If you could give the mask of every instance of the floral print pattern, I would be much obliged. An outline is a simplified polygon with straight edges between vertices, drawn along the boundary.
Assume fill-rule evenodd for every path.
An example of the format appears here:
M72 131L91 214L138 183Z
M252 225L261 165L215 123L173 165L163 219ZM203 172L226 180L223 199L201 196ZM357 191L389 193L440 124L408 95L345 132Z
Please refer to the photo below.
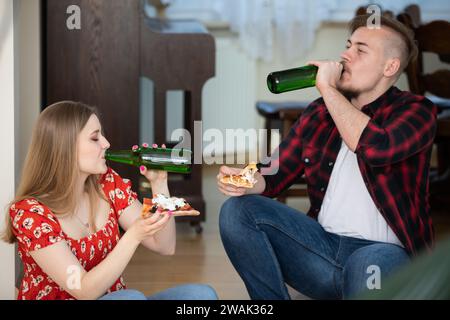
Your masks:
M109 167L107 173L101 176L99 182L110 203L110 210L108 219L104 227L95 233L81 239L73 239L67 236L62 229L57 218L47 206L32 198L22 200L12 205L9 211L14 233L18 240L19 250L18 254L24 265L24 275L19 292L18 300L74 300L72 296L45 274L28 253L65 240L72 252L86 271L90 270L100 263L116 246L120 238L118 219L123 212L137 197L136 193L132 191L130 181L122 178ZM108 293L126 288L121 276L108 291Z

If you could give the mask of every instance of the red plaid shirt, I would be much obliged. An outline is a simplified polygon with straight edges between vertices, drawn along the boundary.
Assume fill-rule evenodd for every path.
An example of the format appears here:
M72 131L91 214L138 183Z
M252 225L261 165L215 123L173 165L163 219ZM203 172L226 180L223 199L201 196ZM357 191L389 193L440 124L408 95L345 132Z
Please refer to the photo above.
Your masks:
M389 225L410 254L415 254L423 248L432 248L434 240L434 233L428 199L429 184L428 180L431 152L436 129L437 107L425 97L419 96L392 87L374 101L360 110L372 118L362 133L356 151L358 163L364 181L375 204ZM272 158L272 168L278 166L278 172L273 175L265 175L266 187L263 195L274 198L288 188L304 175L307 185L311 205L308 215L317 219L342 140L322 97L310 104L278 147L279 159Z

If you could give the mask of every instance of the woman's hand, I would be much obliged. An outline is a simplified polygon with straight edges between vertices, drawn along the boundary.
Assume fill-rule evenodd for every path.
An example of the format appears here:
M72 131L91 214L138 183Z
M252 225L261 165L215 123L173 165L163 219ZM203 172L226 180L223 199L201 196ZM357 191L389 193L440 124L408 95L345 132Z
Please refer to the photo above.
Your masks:
M140 169L140 173L147 178L148 181L153 185L153 184L157 184L159 185L167 183L167 181L168 175L166 171L158 170L148 170L145 166L141 166ZM148 143L144 143L142 147L148 147ZM158 148L158 144L155 144L151 147L155 148ZM167 147L163 144L161 148L165 149Z
M163 213L157 212L145 218L140 217L130 226L126 232L133 239L139 243L146 239L155 235L156 233L165 228L171 219L172 215L169 213Z

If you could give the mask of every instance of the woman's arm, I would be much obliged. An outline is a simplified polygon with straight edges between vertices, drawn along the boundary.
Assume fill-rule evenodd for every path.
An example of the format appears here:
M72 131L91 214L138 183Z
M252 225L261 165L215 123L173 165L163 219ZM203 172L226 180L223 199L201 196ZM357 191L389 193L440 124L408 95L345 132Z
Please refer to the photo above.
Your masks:
M78 300L90 300L97 299L106 293L107 291L121 275L129 262L139 244L140 243L132 239L129 235L125 234L119 241L117 245L107 257L93 269L88 272L81 266L77 258L71 251L66 242L62 241L55 244L36 251L30 252L30 254L40 268L54 281L62 288Z
M78 260L65 241L61 241L53 245L48 246L44 248L30 252L31 256L43 271L61 287L70 294L77 299L97 299L106 293L106 292L121 275L131 259L136 249L143 239L149 238L162 229L168 221L168 217L156 215L145 219L140 219L134 223L122 237L114 248L102 262L88 272L81 266Z
M174 218L169 216L168 222L158 233L143 240L141 244L145 247L153 251L163 255L172 255L175 253L176 241L176 230ZM171 196L168 187L168 174L166 171L154 170L149 170L144 166L140 166L140 173L147 178L151 185L151 190L153 194L162 194L166 196ZM140 218L142 209L142 204L136 200L124 210L119 219L119 223L123 230L127 230L136 220ZM159 146L154 143L153 147L157 148ZM167 148L164 144L160 148Z
M141 242L142 245L148 249L163 255L172 255L175 253L176 243L176 232L175 219L170 216L166 226L153 236L148 237ZM170 197L167 180L167 172L155 171L145 169L140 171L150 181L152 193L155 194L162 194ZM142 204L136 199L130 206L126 208L119 219L119 223L123 230L127 230L136 220L140 218L142 208Z

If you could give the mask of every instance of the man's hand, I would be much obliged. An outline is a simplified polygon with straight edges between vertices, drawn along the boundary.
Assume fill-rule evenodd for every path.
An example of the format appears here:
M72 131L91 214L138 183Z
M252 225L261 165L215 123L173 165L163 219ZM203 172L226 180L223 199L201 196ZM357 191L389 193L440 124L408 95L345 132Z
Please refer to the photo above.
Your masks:
M222 183L220 180L223 176L228 175L238 175L241 173L242 169L237 168L233 168L225 166L222 166L217 177L217 183L219 191L224 194L230 196L234 197L238 197L247 194L261 194L265 189L265 180L263 176L258 172L254 175L257 182L253 188L251 189L244 188Z
M234 185L225 184L220 181L221 178L226 175L239 175L242 170L242 169L235 168L231 168L226 166L222 166L219 173L216 178L217 178L217 183L219 191L224 194L230 196L241 196L245 194L246 194L246 188L233 186Z
M336 89L339 81L342 75L343 67L342 63L334 61L309 61L307 65L316 65L319 69L316 78L316 86L323 96L323 92L327 89L332 88Z

